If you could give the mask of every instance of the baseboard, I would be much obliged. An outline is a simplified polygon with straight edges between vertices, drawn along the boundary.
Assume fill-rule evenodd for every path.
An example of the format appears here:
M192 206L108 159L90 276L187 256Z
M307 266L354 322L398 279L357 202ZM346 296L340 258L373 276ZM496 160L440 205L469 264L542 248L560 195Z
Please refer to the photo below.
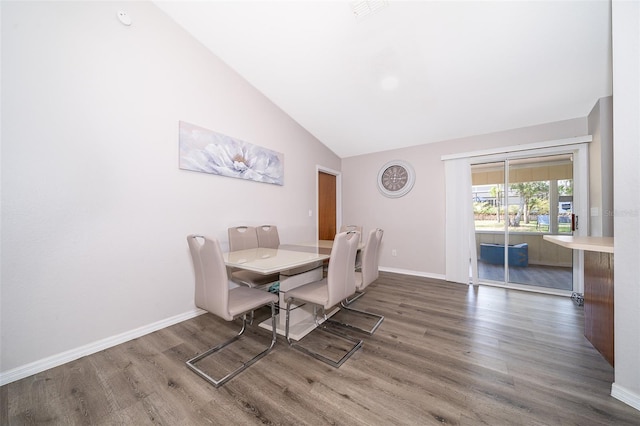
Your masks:
M445 274L435 274L417 271L408 270L392 268L380 267L379 268L380 271L403 274L406 275L416 276L441 280L445 280Z
M203 314L205 311L198 309L190 311L141 327L113 336L67 351L52 356L0 373L0 386L7 384L46 370L117 345L134 339Z
M615 383L612 384L611 396L615 398L640 411L640 394L631 391L620 386Z

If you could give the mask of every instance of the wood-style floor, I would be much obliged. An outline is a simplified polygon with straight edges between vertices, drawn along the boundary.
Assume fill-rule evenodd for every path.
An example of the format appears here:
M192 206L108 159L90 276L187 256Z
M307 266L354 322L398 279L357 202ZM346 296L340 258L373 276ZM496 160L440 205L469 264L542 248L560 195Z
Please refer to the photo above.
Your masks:
M609 396L614 371L583 336L583 312L570 299L490 287L471 287L423 278L381 272L381 277L354 306L387 316L375 335L365 338L363 348L337 370L291 348L281 339L270 354L217 390L185 367L185 360L233 333L238 324L228 324L207 314L2 387L0 393L0 424L5 425L44 424L67 425L233 425L237 424L340 425L639 425L640 412ZM251 334L267 335L265 330L253 328Z
M571 267L561 267L530 264L526 267L509 266L509 281L516 284L570 291L573 289L573 275ZM478 261L478 275L481 282L484 280L496 281L500 283L504 283L505 277L505 272L504 265L499 265Z

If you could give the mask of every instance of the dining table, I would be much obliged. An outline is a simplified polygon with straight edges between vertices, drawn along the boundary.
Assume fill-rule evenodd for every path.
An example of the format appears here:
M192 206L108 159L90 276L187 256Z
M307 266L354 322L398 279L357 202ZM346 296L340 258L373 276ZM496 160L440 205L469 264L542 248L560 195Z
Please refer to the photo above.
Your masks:
M247 270L266 275L279 273L279 282L277 286L280 307L286 306L285 296L286 292L302 285L324 279L324 265L329 260L334 240L317 240L293 244L282 244L275 248L254 248L223 253L225 264L229 267ZM300 340L324 321L324 317L319 316L317 324L312 305L293 303L290 313L290 337L296 340ZM277 313L276 326L278 334L285 336L285 313ZM271 330L271 319L260 322L260 327ZM337 307L324 314L329 317L340 311ZM358 250L362 250L364 245L361 241L358 246ZM273 289L273 285L269 285L264 290Z
M247 270L266 275L279 273L279 283L276 288L279 294L279 306L284 307L286 304L285 295L287 291L308 283L322 280L324 275L323 267L325 262L330 258L332 244L332 240L319 240L321 241L296 244L282 244L276 248L254 248L223 253L225 264L229 267ZM302 303L293 305L290 314L290 337L299 340L314 329L325 319L321 318L317 325L314 315L313 306ZM285 317L284 310L277 314L276 325L278 334L285 335ZM271 330L271 319L261 322L260 327ZM339 310L337 308L325 314L329 317ZM274 286L270 285L267 289Z

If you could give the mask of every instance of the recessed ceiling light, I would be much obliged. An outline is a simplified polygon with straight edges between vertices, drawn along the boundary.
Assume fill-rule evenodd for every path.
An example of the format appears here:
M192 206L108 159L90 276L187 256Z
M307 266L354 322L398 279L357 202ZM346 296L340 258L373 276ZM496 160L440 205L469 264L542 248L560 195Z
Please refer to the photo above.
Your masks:
M378 12L388 6L388 0L371 0L369 1L353 1L350 3L354 14L356 18L361 19L368 16Z

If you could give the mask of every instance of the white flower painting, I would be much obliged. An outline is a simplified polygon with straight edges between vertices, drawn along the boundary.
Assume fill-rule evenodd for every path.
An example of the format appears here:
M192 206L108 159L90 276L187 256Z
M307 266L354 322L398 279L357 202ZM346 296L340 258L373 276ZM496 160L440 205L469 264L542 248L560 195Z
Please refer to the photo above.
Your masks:
M182 169L226 176L280 185L284 185L283 166L283 154L194 125L180 121L179 128L180 161L178 166Z

